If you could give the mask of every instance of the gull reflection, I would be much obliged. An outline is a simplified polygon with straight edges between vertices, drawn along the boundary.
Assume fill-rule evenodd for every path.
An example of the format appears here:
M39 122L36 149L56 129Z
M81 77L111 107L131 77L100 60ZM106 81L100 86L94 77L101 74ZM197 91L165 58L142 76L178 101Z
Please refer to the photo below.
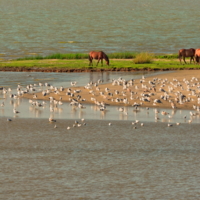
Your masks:
M106 111L101 111L101 116L100 114L102 120L103 118L104 120L106 113Z
M83 118L83 111L81 109L79 112L79 118Z

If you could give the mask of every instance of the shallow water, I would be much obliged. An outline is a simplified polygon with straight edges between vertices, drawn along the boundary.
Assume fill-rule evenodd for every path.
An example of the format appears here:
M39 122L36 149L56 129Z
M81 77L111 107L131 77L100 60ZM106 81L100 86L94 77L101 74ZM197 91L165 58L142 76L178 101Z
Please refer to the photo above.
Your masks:
M93 50L103 50L108 53L113 52L135 51L140 52L148 51L156 53L175 53L182 48L199 48L198 43L199 26L196 20L200 17L198 0L194 0L189 3L185 0L173 1L175 0L144 0L140 1L120 0L111 1L103 0L99 1L95 0L79 0L74 1L70 0L35 0L33 1L15 0L0 1L0 25L1 29L0 38L0 58L5 59L9 59L31 55L47 55L59 52L63 53L72 52L87 52Z
M60 120L56 122L58 128L53 128L55 123L50 123L44 119L16 119L11 122L6 122L6 118L0 118L0 148L1 152L0 157L1 162L0 171L1 182L0 185L0 198L3 199L198 199L200 195L200 183L199 179L200 173L199 169L200 165L200 145L199 124L183 124L179 126L167 127L166 123L145 123L142 128L138 123L137 129L133 129L133 125L128 121L113 121L111 126L108 126L108 121L100 120L86 120L86 126L78 127L67 130L66 127L71 125L75 122L72 120Z
M105 112L99 111L97 106L93 105L84 105L86 109L80 109L72 107L67 103L63 103L63 105L56 107L52 113L50 110L50 103L47 101L43 107L37 107L33 106L29 103L27 99L20 98L16 99L10 98L10 93L15 94L16 92L17 85L21 85L24 89L27 84L32 84L36 83L38 85L39 82L43 83L47 82L57 87L62 86L66 88L72 87L70 86L71 81L77 81L77 85L85 85L91 81L95 82L99 79L103 79L103 83L107 83L114 79L121 77L127 80L140 78L144 75L146 77L163 73L170 73L168 72L150 72L152 73L144 72L122 72L118 73L114 72L94 73L55 73L25 72L0 72L0 85L7 88L9 87L14 89L6 94L4 94L0 90L0 104L4 101L4 106L0 108L0 115L5 117L18 118L47 118L52 117L56 119L79 119L83 118L88 119L120 120L141 120L151 122L155 122L155 108L150 109L146 111L146 108L140 108L139 110L135 111L133 107L127 107L124 109L128 112L128 116L118 111L118 107L112 106L108 106ZM164 109L172 116L169 119L168 116L159 116L161 122L179 122L183 123L188 122L190 115L188 110L178 110ZM193 117L193 123L199 123L200 114ZM46 87L36 87L36 92L42 91ZM13 108L15 108L21 113L17 114L13 114ZM185 121L184 116L188 116ZM43 101L38 100L41 104Z
M18 85L25 87L29 84L50 83L51 85L59 87L60 86L67 87L71 87L70 83L75 81L77 82L76 86L85 86L87 83L92 82L96 82L100 79L105 83L111 82L112 79L116 79L120 77L121 77L127 80L140 78L144 75L146 77L157 75L165 73L166 74L171 72L172 71L166 72L159 71L157 72L140 71L138 72L93 72L87 73L89 72L77 73L56 73L52 72L48 73L34 72L6 72L0 71L0 87L4 87L7 88L9 87L13 89L17 88Z

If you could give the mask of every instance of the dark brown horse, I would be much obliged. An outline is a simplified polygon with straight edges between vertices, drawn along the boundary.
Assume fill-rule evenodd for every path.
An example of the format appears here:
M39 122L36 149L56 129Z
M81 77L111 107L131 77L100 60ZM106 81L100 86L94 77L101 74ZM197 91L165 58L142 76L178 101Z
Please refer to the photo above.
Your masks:
M101 63L103 67L103 58L105 60L107 65L109 66L109 59L107 55L102 51L97 52L93 51L92 50L89 54L89 59L90 63L89 61L89 66L94 64L92 63L93 59L94 59L98 60L96 65L97 67L99 62L101 59Z
M200 53L200 49L196 49L195 52L195 59L197 64L199 64Z
M195 49L191 48L189 49L180 49L179 52L179 58L181 65L182 63L181 59L182 61L182 57L186 65L185 57L190 57L190 65L192 60L193 60L195 64L194 55L195 57Z

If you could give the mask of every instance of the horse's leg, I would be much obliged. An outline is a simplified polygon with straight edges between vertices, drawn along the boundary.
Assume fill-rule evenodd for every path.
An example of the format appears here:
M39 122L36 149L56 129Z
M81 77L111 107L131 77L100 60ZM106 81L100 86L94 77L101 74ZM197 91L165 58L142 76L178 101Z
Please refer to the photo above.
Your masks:
M192 59L195 65L195 60L193 55Z
M194 64L198 64L198 57L199 56L195 55L195 59L196 63Z
M93 65L92 64L92 59L89 55L89 66Z
M182 63L182 56L179 55L179 59L181 65Z
M195 60L196 62L195 63L197 64L197 56L195 54Z
M185 64L187 64L185 60L185 56L183 56L183 61L184 59Z
M190 58L190 64L192 63L192 59L194 62L194 57L192 55Z
M96 65L97 67L100 60L98 57L98 60Z
M198 65L199 63L199 56L196 56L196 61Z
M103 67L103 57L101 60L101 64Z

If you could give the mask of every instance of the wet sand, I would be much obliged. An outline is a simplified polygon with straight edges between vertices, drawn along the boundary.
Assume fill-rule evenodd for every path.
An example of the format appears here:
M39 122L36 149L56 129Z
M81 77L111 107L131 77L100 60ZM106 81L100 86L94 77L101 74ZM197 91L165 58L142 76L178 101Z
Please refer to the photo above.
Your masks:
M135 79L133 85L125 88L121 85L113 85L112 83L104 84L100 84L97 86L92 85L88 90L84 86L80 87L70 87L71 89L70 93L74 93L75 100L78 94L85 101L79 101L82 103L97 104L103 102L104 104L122 106L131 106L135 103L139 104L143 107L168 108L172 108L172 102L176 109L193 109L193 105L198 106L199 85L200 75L199 70L182 70L170 73L153 76L142 79ZM64 91L59 91L58 87L59 94L55 94L54 90L51 90L51 93L45 96L42 95L42 92L38 93L35 99L45 100L49 100L50 95L56 100L60 100L70 102L72 98L66 94L69 88L65 88ZM25 98L34 99L32 94L24 94L23 97ZM161 96L168 96L167 100L162 99ZM127 98L128 102L123 104L122 100L126 99ZM160 100L160 103L155 103L156 98ZM183 100L180 100L180 94L184 95L183 96ZM120 98L120 102L116 102L116 98ZM105 91L105 88L109 88L108 92ZM120 94L115 94L116 89ZM147 96L145 100L140 98ZM101 96L100 92L104 92ZM151 81L154 84L150 84ZM78 90L77 93L74 91Z

